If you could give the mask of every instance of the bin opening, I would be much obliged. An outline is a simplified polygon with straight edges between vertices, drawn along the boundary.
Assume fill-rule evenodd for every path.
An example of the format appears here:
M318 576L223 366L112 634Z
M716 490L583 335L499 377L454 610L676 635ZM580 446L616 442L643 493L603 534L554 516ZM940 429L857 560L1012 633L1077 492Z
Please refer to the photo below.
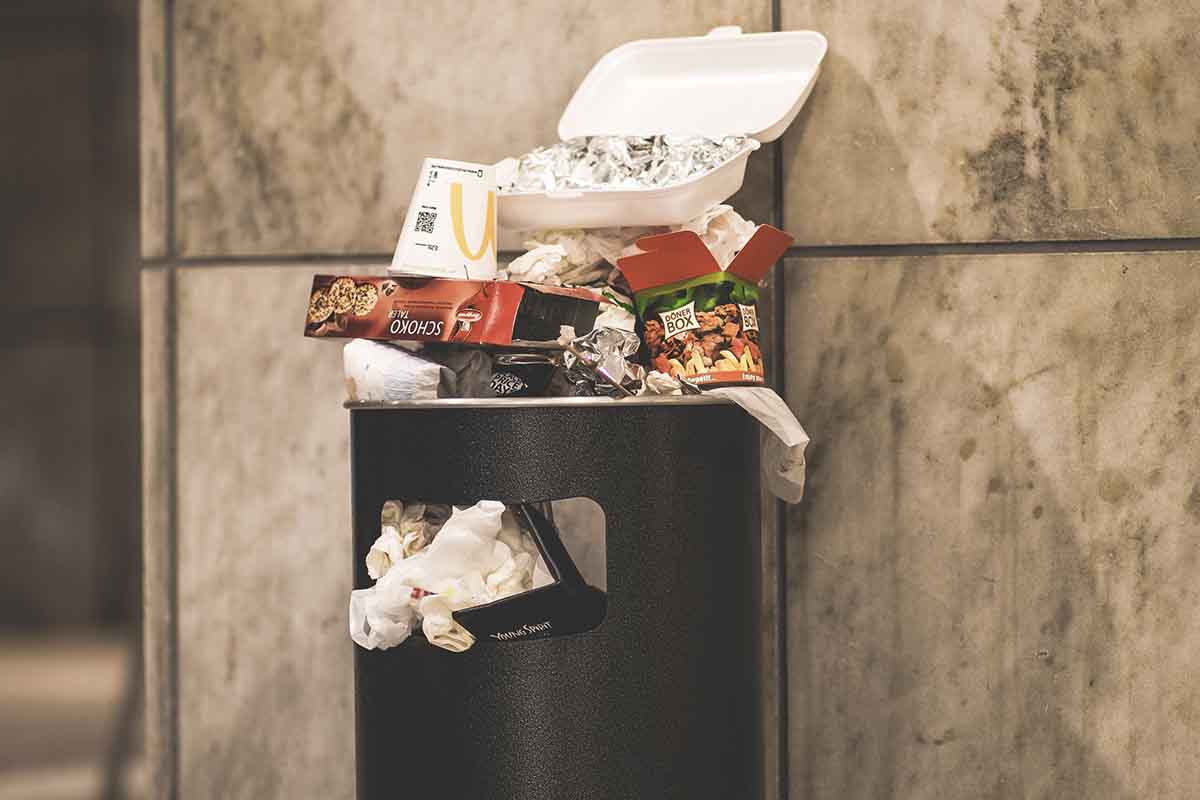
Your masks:
M436 503L410 499L388 500L380 510L380 535L365 555L367 572L376 585L352 592L350 611L351 636L366 649L386 649L400 644L419 628L429 642L452 651L466 650L482 639L500 642L540 639L588 631L602 623L607 606L606 543L605 514L591 498L566 498L532 503L506 503L483 499L472 505Z

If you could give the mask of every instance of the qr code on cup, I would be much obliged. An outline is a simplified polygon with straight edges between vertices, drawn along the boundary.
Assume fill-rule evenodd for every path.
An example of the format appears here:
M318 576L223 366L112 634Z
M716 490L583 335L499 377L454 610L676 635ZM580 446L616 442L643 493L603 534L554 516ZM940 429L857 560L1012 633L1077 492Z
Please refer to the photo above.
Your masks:
M430 234L434 232L434 225L437 216L436 212L428 211L418 211L415 227L416 232L421 233L428 233Z

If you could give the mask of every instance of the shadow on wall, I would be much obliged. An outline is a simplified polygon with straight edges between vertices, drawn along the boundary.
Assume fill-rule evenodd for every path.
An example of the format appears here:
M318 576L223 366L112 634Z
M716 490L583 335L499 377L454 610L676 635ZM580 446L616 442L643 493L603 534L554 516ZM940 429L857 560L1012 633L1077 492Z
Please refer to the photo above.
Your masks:
M1115 616L1084 551L1079 512L1052 489L1064 480L1041 469L1028 428L1014 416L1009 395L1038 374L1006 382L1015 365L997 364L997 375L985 375L945 331L931 333L929 320L940 314L981 330L977 316L960 310L946 284L971 279L957 264L851 260L793 268L793 316L820 302L820 320L788 320L792 346L823 348L808 359L792 355L792 401L813 433L807 498L789 513L791 781L794 791L805 797L911 797L1132 796L1089 739L1090 698L1117 689ZM846 59L831 51L823 76L786 147L784 164L839 172L793 175L790 187L830 187L815 217L801 221L839 241L864 241L855 220L870 219L894 241L924 240L928 231L903 156L870 85ZM821 139L809 122L829 114L852 115L856 124L820 124L841 134ZM795 231L801 243L818 244L802 227ZM809 280L819 270L819 288Z
M944 258L933 261L848 260L796 269L795 315L810 308L818 320L797 325L819 353L793 375L791 398L813 433L807 498L791 510L789 554L792 782L803 797L1134 797L1135 793L1111 767L1114 752L1136 763L1137 733L1128 722L1129 743L1104 742L1122 723L1111 715L1132 713L1135 644L1118 632L1114 579L1134 573L1138 608L1147 600L1147 549L1160 535L1152 520L1120 505L1141 490L1112 469L1092 475L1088 466L1102 460L1099 415L1101 370L1111 360L1138 359L1137 345L1090 340L1078 327L1107 317L1048 321L1034 331L1014 320L1030 298L1041 297L1039 314L1071 302L1072 287L1047 264ZM996 308L1002 323L992 327L962 301ZM1145 757L1161 760L1164 735L1144 743ZM977 363L963 355L1001 354ZM1103 333L1131 324L1127 314ZM1097 484L1101 504L1085 500Z
M872 231L888 231L891 241L918 241L926 238L926 226L918 200L909 182L904 154L885 120L874 89L849 60L830 49L812 95L783 140L785 211L790 198L819 186L822 196L820 203L804 202L802 207L813 210L805 218L788 222L799 246L849 242L872 243L864 238L861 220L872 220ZM850 116L850 123L838 118Z

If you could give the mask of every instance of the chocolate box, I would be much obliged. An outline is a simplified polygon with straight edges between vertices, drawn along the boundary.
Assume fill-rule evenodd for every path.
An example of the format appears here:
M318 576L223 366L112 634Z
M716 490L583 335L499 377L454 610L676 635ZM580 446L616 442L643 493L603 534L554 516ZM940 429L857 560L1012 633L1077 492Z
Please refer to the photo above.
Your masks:
M758 229L724 271L701 239L694 231L683 230L639 239L636 246L644 252L618 259L618 265L632 288L646 357L652 369L695 382L705 388L734 385L758 385L766 383L765 359L759 339L758 285L792 242L792 236L765 224Z
M359 338L387 341L404 340L502 346L555 347L562 325L571 325L579 336L591 331L605 298L591 289L554 287L505 281L399 276L360 277L317 275L312 283L304 336L327 338Z

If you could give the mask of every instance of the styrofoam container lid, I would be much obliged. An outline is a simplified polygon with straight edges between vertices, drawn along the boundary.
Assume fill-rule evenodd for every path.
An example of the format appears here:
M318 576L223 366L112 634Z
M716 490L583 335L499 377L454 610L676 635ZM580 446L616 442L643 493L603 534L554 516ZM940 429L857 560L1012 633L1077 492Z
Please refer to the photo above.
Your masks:
M558 129L561 139L601 135L643 136L666 135L719 137L744 134L763 142L778 138L797 114L810 93L828 46L825 37L814 30L743 34L737 25L713 29L707 36L653 39L630 42L611 50L593 66L564 111Z

